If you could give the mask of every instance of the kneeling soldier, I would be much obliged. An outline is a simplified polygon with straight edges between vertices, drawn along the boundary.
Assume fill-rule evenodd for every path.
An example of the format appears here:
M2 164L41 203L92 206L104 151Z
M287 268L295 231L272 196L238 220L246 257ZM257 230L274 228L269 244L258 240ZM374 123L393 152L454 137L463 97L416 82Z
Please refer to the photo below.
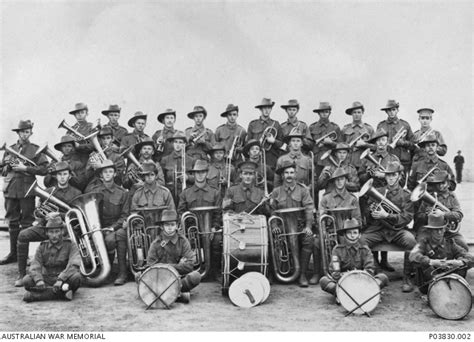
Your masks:
M336 285L341 276L341 272L345 272L355 270L364 270L373 276L375 268L373 256L368 246L361 243L360 238L361 236L360 231L361 227L358 220L352 218L344 221L343 228L337 231L341 235L340 239L341 243L335 246L332 252L331 262L329 266L329 275L321 278L320 283L322 289L327 292L336 295ZM384 273L380 273L374 276L381 288L385 287L388 283L388 278Z
M164 210L161 217L162 228L160 233L150 246L147 258L147 266L151 266L157 263L168 264L176 269L182 277L182 282L181 295L177 300L183 302L189 302L190 296L190 290L198 286L201 280L201 274L197 271L193 271L193 266L195 262L195 256L192 252L190 244L186 237L182 233L178 232L177 215L174 210Z
M44 228L49 239L40 243L34 258L30 265L29 274L24 277L23 282L24 286L27 291L22 299L27 302L57 299L63 299L72 300L73 294L80 286L82 277L79 270L81 259L77 247L69 240L63 239L63 229L65 226L59 214L49 220Z

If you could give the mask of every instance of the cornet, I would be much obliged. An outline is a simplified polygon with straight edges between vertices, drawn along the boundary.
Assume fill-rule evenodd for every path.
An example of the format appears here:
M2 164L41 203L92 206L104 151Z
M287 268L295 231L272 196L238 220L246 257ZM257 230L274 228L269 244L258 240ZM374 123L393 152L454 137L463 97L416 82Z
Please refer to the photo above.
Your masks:
M333 141L335 141L337 138L337 133L336 131L332 131L328 133L319 138L320 139L315 140L315 145L319 145L321 142L327 138L329 138Z
M340 161L338 162L335 161L331 154L332 152L332 150L328 150L321 155L320 160L324 160L328 158L329 158L330 162L332 162L333 165L338 168L338 166L339 168L341 163Z
M0 149L11 155L12 157L8 162L10 166L14 166L19 164L20 162L26 165L27 166L37 166L37 164L28 158L24 156L19 152L16 151L5 143L4 144Z
M384 168L380 161L377 161L371 152L370 148L367 148L360 156L360 160L366 159L370 161L374 164L383 172L385 171L385 166Z
M157 137L156 144L156 152L163 152L164 148L164 137L162 132L158 138Z
M273 144L268 143L267 140L268 136L270 136L270 135L275 138L276 138L278 133L277 129L274 126L275 122L273 122L272 125L266 128L265 129L262 134L260 138L260 146L261 146L263 150L268 151L271 149L272 145Z
M58 127L59 128L63 128L67 130L74 138L77 141L75 142L85 141L87 138L82 134L76 130L71 126L66 123L65 120L62 120Z
M407 132L407 130L403 127L401 127L393 138L391 143L387 146L389 146L393 149L395 148L398 141L406 136Z

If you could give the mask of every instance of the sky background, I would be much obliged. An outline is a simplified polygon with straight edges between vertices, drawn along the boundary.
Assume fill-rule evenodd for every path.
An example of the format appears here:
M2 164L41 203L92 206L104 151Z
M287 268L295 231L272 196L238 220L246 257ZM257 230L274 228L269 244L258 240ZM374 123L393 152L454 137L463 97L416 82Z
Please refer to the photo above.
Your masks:
M219 116L229 102L240 106L239 122L245 127L260 114L254 107L264 97L271 97L276 103L271 116L281 122L287 118L280 105L295 97L301 104L299 118L309 124L319 117L311 111L322 101L330 101L333 107L331 120L342 126L351 120L343 111L354 101L361 101L366 107L365 121L375 126L387 116L380 109L390 97L400 102L400 117L408 121L415 131L419 126L416 109L427 106L435 109L433 127L442 131L448 146L448 154L444 159L451 163L456 150L463 150L468 167L472 169L473 159L468 147L474 144L472 125L473 104L472 100L473 6L470 1L458 2L405 1L399 2L352 2L348 1L296 2L176 2L48 1L26 2L1 1L1 62L0 133L3 141L13 143L17 138L11 130L22 119L31 119L35 124L33 142L55 144L65 132L56 128L62 119L73 125L75 119L68 114L76 102L86 102L90 110L89 121L106 120L99 112L115 102L122 107L122 126L138 109L150 115L146 132L151 136L159 127L155 116L167 108L176 109L178 114L177 128L184 129L193 123L185 116L196 105L203 105L209 112L205 125L213 130L225 121Z

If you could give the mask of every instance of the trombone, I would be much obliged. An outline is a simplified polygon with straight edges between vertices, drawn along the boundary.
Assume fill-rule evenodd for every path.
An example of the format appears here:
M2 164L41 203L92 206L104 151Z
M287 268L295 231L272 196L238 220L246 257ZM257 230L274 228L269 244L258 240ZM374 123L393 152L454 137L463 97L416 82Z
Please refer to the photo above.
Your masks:
M407 130L403 127L401 127L397 132L395 136L393 137L392 142L387 146L389 146L393 149L395 149L397 143L400 139L404 138L407 134Z
M174 167L174 194L176 198L178 195L178 182L180 178L181 180L181 190L184 191L186 187L186 166L185 161L186 163L186 157L185 149L184 145L181 151L181 171L178 171L178 167L176 164Z
M319 145L324 139L329 138L333 141L336 141L337 137L337 132L333 130L333 131L330 132L326 134L319 138L320 139L315 140L315 145Z
M263 150L268 151L271 149L272 145L273 144L268 143L267 140L268 136L272 135L271 136L276 138L278 133L277 129L274 127L275 123L275 121L273 121L272 125L266 128L265 129L261 135L259 143Z

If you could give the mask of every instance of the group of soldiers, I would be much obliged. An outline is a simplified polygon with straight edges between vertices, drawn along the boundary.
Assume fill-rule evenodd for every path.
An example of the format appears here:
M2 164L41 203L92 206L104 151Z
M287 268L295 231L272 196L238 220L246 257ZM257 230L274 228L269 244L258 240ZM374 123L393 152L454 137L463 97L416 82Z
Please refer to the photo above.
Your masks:
M204 126L208 115L204 107L196 106L186 115L195 124L181 132L176 127L177 112L169 108L157 115L157 120L163 127L150 136L145 133L149 116L138 111L126 122L132 131L120 125L121 108L115 104L102 111L109 123L95 127L88 120L88 106L79 102L69 113L77 121L72 127L61 124L68 132L53 147L63 155L56 158L30 141L34 123L22 119L14 130L19 140L4 153L2 168L6 214L10 237L10 251L0 264L18 262L18 278L14 285L26 287L25 301L65 298L70 300L81 283L81 259L77 247L65 235L65 211L44 212L35 207L35 194L28 191L38 176L44 176L45 191L68 205L81 194L101 193L100 224L110 262L117 260L119 271L114 285L122 285L128 280L127 255L127 217L134 212L146 211L147 222L164 226L149 251L147 261L149 266L155 263L171 263L184 278L183 294L198 285L202 278L192 267L195 257L190 251L190 245L179 226L179 217L192 208L219 207L211 213L211 279L219 279L222 253L222 212L262 214L268 217L282 209L303 208L298 217L301 274L297 282L303 287L320 283L323 290L334 293L339 273L354 269L363 269L376 276L381 287L389 281L384 272L395 271L388 261L386 252L372 253L370 248L382 242L391 243L405 249L403 292L413 292L414 266L422 270L423 282L432 275L429 269L444 266L472 267L473 258L459 229L463 214L454 192L456 184L452 170L440 157L446 154L447 146L441 133L431 127L435 110L423 107L417 111L420 129L413 132L408 122L398 117L399 103L390 99L381 110L386 116L375 129L363 120L365 108L361 102L355 102L345 110L349 122L342 127L331 121L331 104L323 101L314 111L319 119L310 125L298 119L299 103L293 99L280 106L289 116L282 124L270 117L275 103L267 97L255 106L260 116L250 122L247 129L238 124L239 107L230 103L220 115L226 122L213 131ZM322 252L318 229L322 215L337 215L338 210L350 212L337 223L338 243L332 251L328 272L321 271ZM427 184L427 192L436 198L436 203L410 201L410 192L422 183ZM395 210L369 197L359 197L358 192L370 179L374 188ZM42 241L30 265L27 274L28 246L32 241ZM268 233L278 235L285 227L271 225ZM311 275L309 266L311 255L315 263Z

